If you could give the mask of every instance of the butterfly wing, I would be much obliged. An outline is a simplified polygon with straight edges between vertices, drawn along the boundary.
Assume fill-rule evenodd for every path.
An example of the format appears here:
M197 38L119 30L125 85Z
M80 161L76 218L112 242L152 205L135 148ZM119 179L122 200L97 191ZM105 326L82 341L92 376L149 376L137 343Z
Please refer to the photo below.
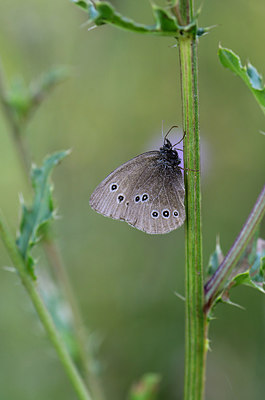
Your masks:
M151 172L152 168L152 161L155 151L153 152L148 152L140 155L123 164L108 175L95 189L90 198L90 206L96 211L102 214L102 215L110 217L114 219L125 219L125 215L127 211L128 206L132 206L130 199L131 199L131 194L135 185L141 181L145 181L145 171ZM119 195L124 195L124 199L118 199Z
M138 210L134 207L131 209L129 208L126 215L126 221L137 228L149 234L160 234L167 233L181 226L185 220L185 212L184 199L185 193L183 179L180 169L177 174L176 171L169 172L162 166L158 164L152 174L149 175L148 180L145 185L139 188L135 188L132 195L133 199L139 193L141 193L143 199L144 194L148 195L148 200L142 200Z
M183 178L180 169L174 170L165 169L163 165L159 162L159 151L151 151L140 155L127 162L116 169L111 173L100 183L92 194L90 200L90 204L93 209L103 215L115 219L124 220L131 225L147 233L154 234L166 233L177 228L182 225L185 219L184 194L184 189Z

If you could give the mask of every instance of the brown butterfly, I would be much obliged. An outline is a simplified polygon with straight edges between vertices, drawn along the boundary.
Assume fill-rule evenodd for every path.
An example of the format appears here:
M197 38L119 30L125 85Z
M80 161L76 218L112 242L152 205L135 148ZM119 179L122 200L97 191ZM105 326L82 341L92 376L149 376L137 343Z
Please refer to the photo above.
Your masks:
M163 145L158 151L149 151L139 155L123 164L108 175L96 188L92 194L90 200L90 206L97 212L105 216L124 221L136 228L150 234L164 234L180 227L185 222L185 214L184 199L185 193L183 177L179 164L181 163L178 153L173 147L170 141L165 136ZM168 131L167 135L173 127Z

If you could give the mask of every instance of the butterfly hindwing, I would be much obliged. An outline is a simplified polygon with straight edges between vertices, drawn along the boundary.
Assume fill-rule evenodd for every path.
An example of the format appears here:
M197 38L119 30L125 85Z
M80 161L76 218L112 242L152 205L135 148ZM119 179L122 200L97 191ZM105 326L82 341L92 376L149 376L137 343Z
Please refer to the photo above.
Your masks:
M171 177L161 165L157 164L155 169L153 169L153 175L150 175L149 180L141 187L134 190L132 198L141 197L141 202L137 203L132 209L128 208L125 220L133 226L147 233L156 234L166 233L177 228L182 225L185 219L184 194L183 178L181 172L178 174L174 173Z

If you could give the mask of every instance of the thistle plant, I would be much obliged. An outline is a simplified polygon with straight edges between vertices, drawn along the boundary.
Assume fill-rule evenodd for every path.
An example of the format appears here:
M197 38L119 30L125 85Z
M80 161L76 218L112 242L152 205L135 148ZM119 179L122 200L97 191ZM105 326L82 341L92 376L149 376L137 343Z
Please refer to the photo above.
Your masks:
M185 367L184 400L204 400L206 358L209 340L209 328L216 306L221 303L233 304L230 298L231 289L240 285L246 285L265 293L265 241L259 237L258 230L265 212L265 185L261 191L241 230L227 254L224 256L218 239L207 268L203 268L201 216L200 143L199 119L198 66L198 48L200 40L207 40L204 36L210 32L210 27L199 27L200 10L195 8L194 0L172 0L164 7L151 4L155 24L145 25L134 21L117 12L111 3L97 0L71 0L87 14L89 27L95 27L108 24L112 26L138 34L160 36L173 39L179 56L179 77L181 85L182 113L182 124L185 135L184 144L185 187L186 199L185 254L186 258L185 269L186 276L185 283ZM14 239L2 214L0 214L0 234L11 261L28 294L68 376L79 399L86 400L99 400L108 399L108 395L93 368L94 358L87 345L87 338L79 309L72 289L62 264L51 234L51 222L56 215L53 203L53 196L50 176L54 167L68 155L69 151L60 151L46 157L41 167L31 167L31 182L34 192L31 205L25 205L21 199L21 216L18 235ZM0 93L3 109L9 123L10 132L27 177L32 162L25 141L24 131L35 110L54 86L69 75L61 71L47 73L34 85L6 90L3 75L0 81ZM43 291L37 286L39 278L36 272L36 262L31 249L42 244L57 273L57 282L64 294L64 302L70 307L72 318L71 327L61 329L56 315ZM255 67L249 63L244 67L239 57L231 50L219 45L218 55L221 64L242 79L255 98L263 113L265 113L265 89L261 76ZM130 400L153 400L159 397L159 383L161 378L157 374L147 373L138 384L133 385L128 395Z

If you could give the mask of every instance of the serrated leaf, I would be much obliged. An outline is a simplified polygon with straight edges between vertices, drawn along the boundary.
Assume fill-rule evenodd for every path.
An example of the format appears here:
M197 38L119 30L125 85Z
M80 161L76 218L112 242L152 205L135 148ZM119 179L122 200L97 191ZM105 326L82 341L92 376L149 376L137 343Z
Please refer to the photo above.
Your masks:
M45 159L42 167L32 167L31 178L32 184L34 191L34 198L31 206L22 205L22 214L19 233L17 239L17 245L30 273L34 278L34 261L31 252L32 247L38 242L39 238L38 234L41 227L53 218L54 209L52 197L52 186L49 180L50 175L54 166L58 164L69 152L67 151L62 151L54 154Z
M246 252L245 259L241 259L242 267L238 262L239 267L235 269L232 274L226 285L226 289L228 292L232 288L243 284L257 289L265 294L265 281L264 270L265 248L265 242L261 239L253 239L253 240L251 249L246 248Z
M243 284L254 288L259 290L260 291L265 294L265 290L264 271L262 274L261 270L259 274L259 279L255 279L251 278L250 273L250 271L247 271L247 272L240 274L234 277L233 281L233 286L235 287Z
M129 400L154 400L157 398L158 388L161 379L159 375L154 373L149 373L145 375L144 375L139 382L133 385L130 391L129 396Z
M138 23L118 13L110 3L102 1L87 1L87 2L76 0L70 0L88 13L89 22L99 26L107 23L126 30L134 32L159 35L164 36L172 36L174 37L178 36L180 28L178 24L175 16L163 8L152 5L153 12L155 21L155 25L146 25ZM196 26L195 22L186 27L181 27L182 30L187 30Z
M229 49L224 48L221 46L219 46L218 54L220 60L224 67L228 68L237 75L244 81L251 91L256 99L263 112L265 113L265 87L262 83L262 78L254 66L249 63L245 66L242 66L241 60L240 60L239 56Z
M174 35L179 28L176 19L173 15L170 15L167 11L162 8L161 8L154 5L152 6L156 24L156 28L159 29L164 32L174 32Z
M217 297L215 301L214 306L219 303L221 303L234 306L235 307L242 309L244 309L245 308L236 303L231 301L230 299L230 295L228 291L223 291L221 295Z
M246 285L265 293L265 241L261 239L258 239L258 231L257 231L248 245L239 261L229 277L224 287L219 295L215 300L211 307L212 312L218 303L224 303L236 306L236 307L243 308L243 307L235 303L230 300L230 295L231 289L240 285ZM215 268L217 264L216 257L217 259L216 253L213 253L214 266ZM213 318L212 317L212 313L209 314L209 319Z

